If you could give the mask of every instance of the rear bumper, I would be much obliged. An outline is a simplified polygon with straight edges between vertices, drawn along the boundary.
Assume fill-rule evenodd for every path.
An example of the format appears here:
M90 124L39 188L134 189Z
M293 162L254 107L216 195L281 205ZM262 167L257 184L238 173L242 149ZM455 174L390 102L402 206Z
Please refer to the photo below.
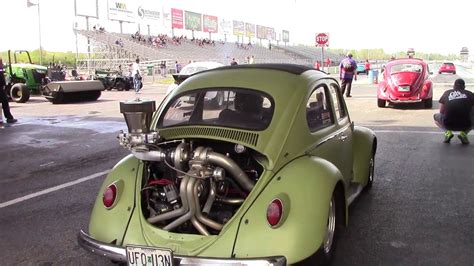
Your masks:
M387 100L393 103L418 103L422 101L422 99L389 99Z
M238 259L216 258L192 257L173 255L173 261L174 265L211 265L209 264L218 265L238 265L261 266L265 265L280 266L286 265L286 259L284 256L264 257L260 258ZM81 230L78 235L78 243L81 247L90 252L117 262L127 262L126 249L123 247L105 243L96 240L83 231Z

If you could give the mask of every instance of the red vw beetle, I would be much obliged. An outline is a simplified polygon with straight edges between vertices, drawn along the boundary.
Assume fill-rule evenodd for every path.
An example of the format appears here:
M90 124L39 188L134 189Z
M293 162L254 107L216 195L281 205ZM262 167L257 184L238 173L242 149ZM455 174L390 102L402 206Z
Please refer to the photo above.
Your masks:
M377 99L378 107L385 107L387 101L394 103L410 103L423 102L426 109L432 107L433 90L431 80L428 78L430 74L427 63L420 59L406 58L408 59L398 59L388 62L384 69L382 81L379 84L377 92Z

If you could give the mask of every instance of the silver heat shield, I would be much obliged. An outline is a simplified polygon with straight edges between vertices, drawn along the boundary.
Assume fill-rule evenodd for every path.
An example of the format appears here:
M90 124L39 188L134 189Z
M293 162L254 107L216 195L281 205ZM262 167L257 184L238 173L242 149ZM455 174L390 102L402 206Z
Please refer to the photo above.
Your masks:
M128 129L129 133L135 134L148 133L150 132L150 126L152 118L153 113L155 110L155 101L147 100L135 100L131 101L120 101L120 111L124 116Z

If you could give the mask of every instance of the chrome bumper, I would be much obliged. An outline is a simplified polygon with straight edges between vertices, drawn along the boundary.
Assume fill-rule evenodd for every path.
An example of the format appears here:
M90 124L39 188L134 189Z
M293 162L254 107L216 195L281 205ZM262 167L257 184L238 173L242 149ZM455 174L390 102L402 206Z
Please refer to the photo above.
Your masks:
M422 102L422 99L410 100L405 100L393 99L389 99L387 100L393 103L417 103Z
M173 255L173 261L174 265L238 265L261 266L267 265L272 266L282 266L286 265L286 258L283 256L266 257L262 258L238 259L215 258L195 257L179 256ZM94 239L82 230L78 233L78 243L81 247L90 252L117 262L127 262L126 249L123 247L101 242Z

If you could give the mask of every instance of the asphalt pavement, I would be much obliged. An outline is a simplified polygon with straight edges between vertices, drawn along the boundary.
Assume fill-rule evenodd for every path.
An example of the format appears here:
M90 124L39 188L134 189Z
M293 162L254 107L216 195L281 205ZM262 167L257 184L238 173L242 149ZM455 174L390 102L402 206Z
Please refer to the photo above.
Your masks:
M370 127L376 132L379 144L376 159L375 181L371 190L363 194L350 208L349 224L338 241L335 265L474 265L474 181L474 137L470 136L472 145L464 146L455 137L450 145L442 143L443 133L433 125L432 115L436 112L436 100L433 109L425 109L416 105L391 106L381 109L376 106L376 86L368 84L362 76L353 86L352 98L346 100L352 120L358 125ZM19 119L19 123L0 127L0 148L2 152L0 163L0 265L104 265L110 262L83 251L76 241L77 232L82 228L87 228L90 213L106 171L110 169L128 152L120 147L116 138L118 130L127 129L118 110L118 101L135 97L133 92L113 92L104 92L98 102L67 105L53 105L40 97L34 97L32 102L24 104L12 104L12 112ZM166 86L146 86L141 97L154 99L159 103L164 97ZM435 85L435 100L449 87L458 75L441 75L439 85Z

